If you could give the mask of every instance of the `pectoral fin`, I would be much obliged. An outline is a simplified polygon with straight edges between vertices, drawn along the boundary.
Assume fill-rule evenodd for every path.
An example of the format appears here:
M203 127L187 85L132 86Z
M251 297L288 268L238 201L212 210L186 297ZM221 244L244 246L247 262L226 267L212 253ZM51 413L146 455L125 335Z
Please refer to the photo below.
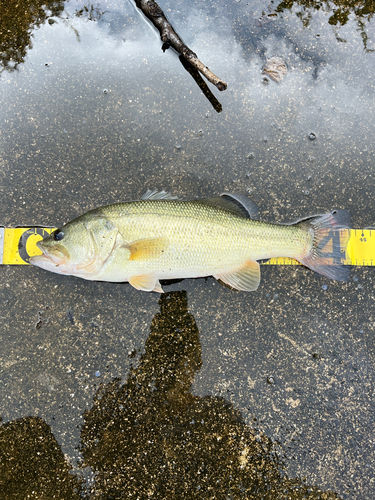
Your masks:
M257 289L259 285L260 281L260 267L258 261L249 261L242 267L232 272L224 273L220 275L215 275L215 278L222 281L228 285L238 290L243 291L253 291Z
M138 240L130 243L124 246L130 251L130 256L129 260L138 260L136 261L152 260L160 257L162 253L166 250L168 244L166 238L150 238Z
M154 291L160 293L164 293L159 282L156 277L155 273L145 274L146 275L134 276L128 279L129 283L135 288L139 290L150 292L150 291Z

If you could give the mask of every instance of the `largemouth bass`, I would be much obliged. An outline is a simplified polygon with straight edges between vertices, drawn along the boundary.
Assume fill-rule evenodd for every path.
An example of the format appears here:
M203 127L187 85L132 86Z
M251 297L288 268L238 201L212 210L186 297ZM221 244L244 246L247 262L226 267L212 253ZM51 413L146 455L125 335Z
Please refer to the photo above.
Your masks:
M243 291L256 291L260 281L260 268L258 260L274 257L292 257L318 273L335 280L347 280L350 268L338 264L346 247L348 238L332 238L329 254L322 253L330 230L350 227L350 217L345 209L302 220L293 225L270 224L254 219L254 208L250 200L241 195L225 194L215 198L190 201L181 201L164 192L148 191L140 200L136 201L105 206L88 212L56 230L37 245L44 255L32 257L31 264L59 274L73 275L84 279L114 282L128 282L138 290L162 292L160 280L213 276L231 287Z

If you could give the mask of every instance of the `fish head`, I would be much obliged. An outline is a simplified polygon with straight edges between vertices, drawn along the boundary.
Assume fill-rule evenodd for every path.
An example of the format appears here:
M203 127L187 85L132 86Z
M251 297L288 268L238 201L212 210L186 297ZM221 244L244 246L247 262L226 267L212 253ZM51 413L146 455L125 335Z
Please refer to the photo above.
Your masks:
M30 263L34 265L55 273L82 276L82 277L90 271L95 263L95 245L90 231L85 222L78 219L71 222L54 231L41 241L37 243L38 248L43 252L42 255L35 256L31 258Z

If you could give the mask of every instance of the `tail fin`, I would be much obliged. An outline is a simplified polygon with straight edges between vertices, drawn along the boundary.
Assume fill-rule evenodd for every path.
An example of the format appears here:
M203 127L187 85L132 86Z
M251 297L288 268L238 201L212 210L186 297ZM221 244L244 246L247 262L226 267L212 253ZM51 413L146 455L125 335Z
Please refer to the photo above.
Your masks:
M304 265L318 273L334 280L343 281L347 281L350 273L350 267L342 265L341 262L345 257L345 252L349 239L349 231L338 231L341 229L349 229L351 226L350 213L346 210L333 210L335 211L303 221L299 223L305 229L313 234L313 244L309 253L299 261Z

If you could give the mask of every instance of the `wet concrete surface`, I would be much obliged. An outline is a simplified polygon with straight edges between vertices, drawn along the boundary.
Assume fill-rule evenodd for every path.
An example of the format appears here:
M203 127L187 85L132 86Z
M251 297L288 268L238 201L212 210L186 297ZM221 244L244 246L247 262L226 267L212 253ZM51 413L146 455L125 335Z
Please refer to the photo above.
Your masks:
M138 292L126 284L98 283L54 275L30 266L0 267L1 340L0 367L0 490L2 498L156 498L321 498L370 499L375 493L374 454L374 278L372 268L353 268L349 283L334 283L304 268L263 266L259 291L246 294L227 289L211 278L167 284L163 296ZM158 34L130 2L54 2L43 8L35 2L12 4L0 22L2 33L13 33L1 40L0 115L0 220L2 225L60 225L89 209L112 202L136 199L148 189L165 189L185 199L216 195L224 191L246 193L257 203L263 220L283 222L334 208L348 208L355 228L374 226L374 63L375 35L371 6L367 12L340 0L319 9L316 2L217 2L159 2L183 39L214 72L229 83L225 93L208 86L215 99L209 100L170 49L163 54ZM287 71L280 83L264 80L263 67L272 56L284 59Z

